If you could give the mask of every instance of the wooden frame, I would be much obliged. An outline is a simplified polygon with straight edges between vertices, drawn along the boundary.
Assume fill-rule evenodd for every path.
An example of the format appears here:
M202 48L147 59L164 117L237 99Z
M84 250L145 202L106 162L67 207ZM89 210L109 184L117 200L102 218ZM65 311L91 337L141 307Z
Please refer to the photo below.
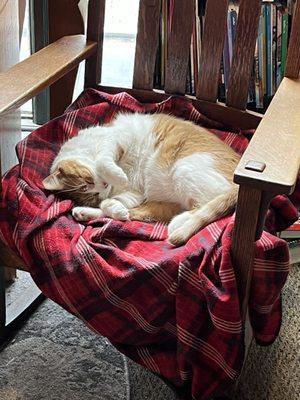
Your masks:
M200 74L198 82L197 98L192 98L194 106L209 117L226 124L243 128L258 128L235 173L235 182L240 185L231 253L238 283L242 316L245 322L252 274L255 241L260 237L268 205L273 196L280 193L292 193L300 164L300 82L299 78L300 30L300 0L296 2L295 17L290 42L287 70L290 76L284 79L265 116L262 118L256 114L245 111L245 87L248 87L250 64L254 61L250 53L254 51L254 44L257 27L260 2L253 0L253 7L246 7L247 0L241 0L241 17L238 22L237 36L233 58L233 71L230 77L229 93L226 106L216 102L215 84L211 85L212 95ZM146 62L146 76L136 59L135 66L134 89L127 89L96 86L100 82L105 4L105 0L90 0L87 39L81 35L62 38L9 70L0 76L0 89L8 95L0 100L0 114L4 116L6 111L16 108L70 71L83 59L87 59L85 81L85 85L100 88L109 93L115 93L125 90L144 102L160 101L168 97L168 93L181 93L183 86L181 80L184 76L180 68L185 67L187 53L177 46L189 42L192 29L180 30L177 27L186 24L186 15L174 8L176 23L167 60L168 82L167 93L154 91L151 76L153 70L156 44L155 37L145 43L145 37L151 36L152 25L147 22L147 12L153 20L158 14L159 0L142 0L138 26L144 31L138 33L136 57ZM3 265L26 268L23 262L2 244L1 261ZM215 62L205 43L203 51L211 56L205 60L212 68L205 67L206 79L210 79L210 70L215 80ZM263 171L248 170L248 161L263 162L266 166ZM210 12L216 0L208 0L207 19L211 19ZM186 9L189 17L193 9L192 0L187 0ZM249 38L250 33L251 41L246 45L247 57L242 59L243 46ZM34 64L39 66L38 74L27 74ZM207 26L211 43L217 42L211 36L220 33L212 32ZM238 97L234 90L234 84L241 88ZM153 34L157 36L157 26ZM243 25L248 28L243 31ZM50 62L55 58L55 63Z

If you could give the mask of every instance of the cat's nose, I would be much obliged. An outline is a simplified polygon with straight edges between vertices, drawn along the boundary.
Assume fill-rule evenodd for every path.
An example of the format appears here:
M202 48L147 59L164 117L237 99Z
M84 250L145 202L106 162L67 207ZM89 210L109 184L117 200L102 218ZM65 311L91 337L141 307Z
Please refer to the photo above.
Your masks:
M103 183L104 188L107 188L108 187L108 183L104 182Z

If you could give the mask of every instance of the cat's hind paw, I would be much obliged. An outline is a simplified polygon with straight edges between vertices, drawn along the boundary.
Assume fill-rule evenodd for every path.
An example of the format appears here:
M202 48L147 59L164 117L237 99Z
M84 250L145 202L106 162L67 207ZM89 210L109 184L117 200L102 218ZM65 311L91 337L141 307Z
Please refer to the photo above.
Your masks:
M167 239L168 243L169 243L175 246L179 246L185 244L190 238L193 234L193 232L191 232L187 231L184 227L181 227L177 229L170 234L169 234Z
M74 207L72 210L72 215L76 220L81 222L86 221L87 221L98 218L103 217L104 215L103 211L101 209L89 207Z
M167 241L171 244L175 246L179 246L185 244L192 235L193 235L194 231L192 216L190 211L186 211L174 217L171 221L168 226L168 236Z

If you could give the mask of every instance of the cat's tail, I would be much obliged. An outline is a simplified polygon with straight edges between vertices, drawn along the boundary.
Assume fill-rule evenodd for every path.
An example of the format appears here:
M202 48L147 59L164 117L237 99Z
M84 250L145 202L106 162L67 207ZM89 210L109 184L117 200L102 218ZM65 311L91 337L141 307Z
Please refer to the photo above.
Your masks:
M204 206L200 208L196 208L190 211L183 212L183 213L176 216L170 223L168 227L168 241L172 244L177 246L183 244L194 234L207 225L233 212L236 206L238 193L238 186L234 185L231 190L221 194L209 202Z

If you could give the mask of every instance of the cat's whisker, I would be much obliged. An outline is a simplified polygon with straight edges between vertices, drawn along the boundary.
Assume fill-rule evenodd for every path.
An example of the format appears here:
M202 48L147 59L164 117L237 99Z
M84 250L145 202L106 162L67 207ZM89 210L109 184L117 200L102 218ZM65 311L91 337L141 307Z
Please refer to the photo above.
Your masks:
M59 191L56 192L56 194L60 194L63 193L76 191L80 189L80 187L73 187L69 189L63 189Z

